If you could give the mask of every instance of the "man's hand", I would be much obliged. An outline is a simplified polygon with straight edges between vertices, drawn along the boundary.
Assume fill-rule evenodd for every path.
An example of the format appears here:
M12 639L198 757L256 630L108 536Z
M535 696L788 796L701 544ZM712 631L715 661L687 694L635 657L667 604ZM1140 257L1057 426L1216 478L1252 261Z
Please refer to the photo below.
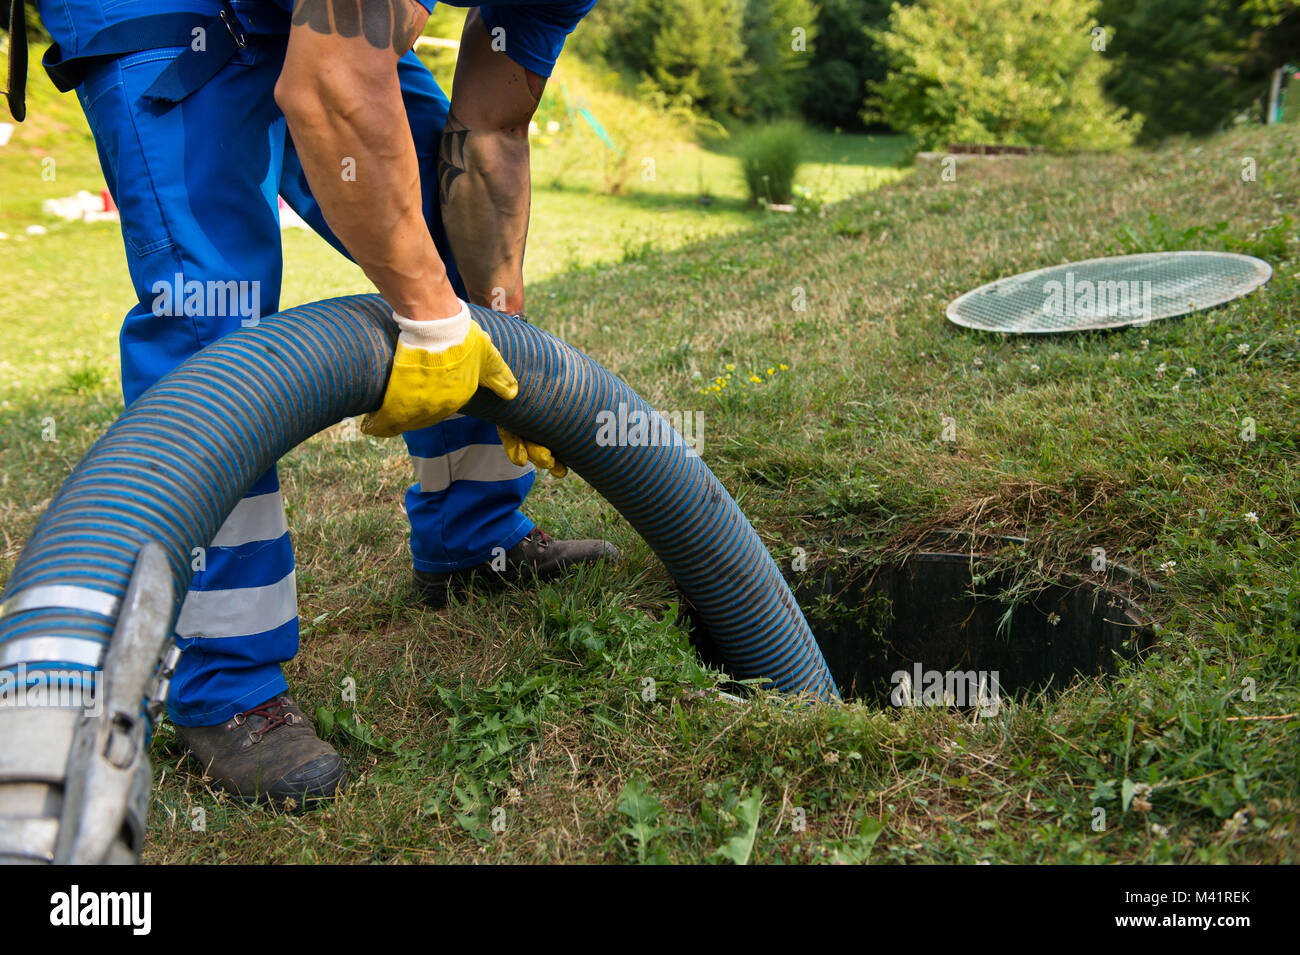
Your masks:
M423 216L418 162L400 89L396 61L410 49L429 15L416 0L296 0L285 61L275 91L308 180L326 221L396 313L420 322L456 314L460 306Z
M556 460L549 448L526 440L498 426L498 432L508 457L515 464L522 467L530 461L538 468L550 471L553 477L562 478L568 474L567 467Z
M487 334L471 317L468 306L462 303L461 311L452 317L434 321L417 322L393 315L401 329L383 402L378 411L366 415L361 425L362 432L386 438L435 424L459 410L473 396L480 386L487 387L506 400L514 399L518 391L518 382Z

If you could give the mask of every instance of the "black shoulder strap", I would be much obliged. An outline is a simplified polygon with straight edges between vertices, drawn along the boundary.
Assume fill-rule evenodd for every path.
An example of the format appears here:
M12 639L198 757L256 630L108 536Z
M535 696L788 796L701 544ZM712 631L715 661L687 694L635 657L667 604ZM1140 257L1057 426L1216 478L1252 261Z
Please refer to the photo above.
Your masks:
M3 92L8 104L9 111L16 122L22 122L26 116L25 95L28 61L28 49L24 6L26 0L9 0L7 26L9 38L8 78L8 88Z

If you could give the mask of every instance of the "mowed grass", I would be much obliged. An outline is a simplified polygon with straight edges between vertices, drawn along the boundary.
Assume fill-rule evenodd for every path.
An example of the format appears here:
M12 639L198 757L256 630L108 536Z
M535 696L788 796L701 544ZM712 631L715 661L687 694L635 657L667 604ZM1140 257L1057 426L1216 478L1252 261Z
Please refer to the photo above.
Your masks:
M1029 537L1015 565L1027 580L1063 567L1083 572L1093 546L1164 585L1145 605L1161 629L1157 652L1110 680L1080 680L1058 695L1007 700L993 719L947 709L884 710L864 705L791 707L769 695L739 707L708 692L719 676L700 668L677 626L670 580L637 535L580 480L540 478L528 510L554 534L603 534L624 549L625 560L537 588L477 593L443 613L424 610L411 597L401 493L411 478L400 441L349 440L338 428L307 442L281 463L298 561L304 648L287 669L297 697L349 759L356 777L342 798L305 815L247 809L210 790L165 726L153 749L160 772L146 858L152 862L699 861L1279 862L1296 860L1300 622L1295 396L1300 387L1300 256L1295 233L1300 157L1292 126L1122 155L970 161L947 183L936 166L831 208L823 219L722 210L743 225L680 245L678 237L534 276L529 293L533 319L594 356L662 409L704 412L704 455L783 564L802 546L811 558L883 559L937 527ZM87 226L7 246L11 293L0 307L8 334L0 352L0 577L6 576L48 497L119 410L111 341L127 290L112 229ZM942 315L954 295L1004 274L1129 248L1183 244L1253 250L1275 265L1274 281L1245 301L1209 313L1108 334L1025 340L956 330ZM355 274L298 234L287 237L286 303L362 288ZM586 194L608 212L587 228L621 228L652 203ZM1241 181L1242 158L1255 159L1257 181ZM59 441L42 441L45 419L54 419ZM546 219L539 200L532 247Z
M602 162L625 163L630 172L612 204L603 164L566 168L566 156L576 149L610 153L589 130L578 129L579 146L534 146L534 191L532 221L528 247L528 278L532 281L595 262L634 261L656 252L667 252L711 236L748 230L756 222L738 166L726 140L707 147L681 140L630 145L628 157L604 156ZM807 158L797 182L829 203L900 180L909 172L897 166L906 154L906 140L896 136L878 137L813 131L804 142Z
M762 214L749 208L738 160L728 154L725 140L712 150L692 142L673 118L601 87L601 74L579 62L563 60L548 91L548 113L563 121L559 134L539 136L533 150L533 202L525 278L534 284L576 268L635 260L709 237L750 229ZM104 185L91 135L73 94L59 94L38 67L30 75L29 116L0 154L0 245L7 253L6 274L24 294L8 296L0 315L45 317L45 321L11 321L0 354L0 404L30 392L29 384L55 385L71 374L75 385L97 378L116 382L117 330L132 297L116 223L67 223L41 212L42 202L86 190L98 196ZM910 172L897 166L907 151L904 138L810 132L806 148L809 161L798 180L828 202L902 178ZM287 230L283 237L285 272L280 302L283 307L334 295L373 290L360 270L307 230ZM564 105L585 106L619 135L620 152L603 145L584 120L571 123ZM450 91L452 61L443 56L429 61L441 83ZM27 235L29 227L46 229L46 235Z

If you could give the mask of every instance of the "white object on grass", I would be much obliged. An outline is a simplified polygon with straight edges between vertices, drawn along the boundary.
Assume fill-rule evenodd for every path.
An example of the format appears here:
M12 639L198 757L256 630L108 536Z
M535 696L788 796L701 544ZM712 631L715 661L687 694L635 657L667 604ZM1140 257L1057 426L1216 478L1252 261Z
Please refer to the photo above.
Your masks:
M45 200L42 204L42 213L68 221L116 221L120 218L117 211L104 211L104 197L81 189L74 196Z

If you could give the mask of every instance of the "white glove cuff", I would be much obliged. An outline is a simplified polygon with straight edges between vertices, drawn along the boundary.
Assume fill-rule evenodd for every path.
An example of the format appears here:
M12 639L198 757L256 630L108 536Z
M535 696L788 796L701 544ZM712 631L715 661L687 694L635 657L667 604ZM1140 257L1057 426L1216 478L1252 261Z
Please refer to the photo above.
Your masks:
M462 301L460 311L456 314L446 318L427 321L411 320L394 312L392 317L401 330L401 338L408 346L420 348L432 352L441 352L464 341L470 328L471 314L468 305Z

